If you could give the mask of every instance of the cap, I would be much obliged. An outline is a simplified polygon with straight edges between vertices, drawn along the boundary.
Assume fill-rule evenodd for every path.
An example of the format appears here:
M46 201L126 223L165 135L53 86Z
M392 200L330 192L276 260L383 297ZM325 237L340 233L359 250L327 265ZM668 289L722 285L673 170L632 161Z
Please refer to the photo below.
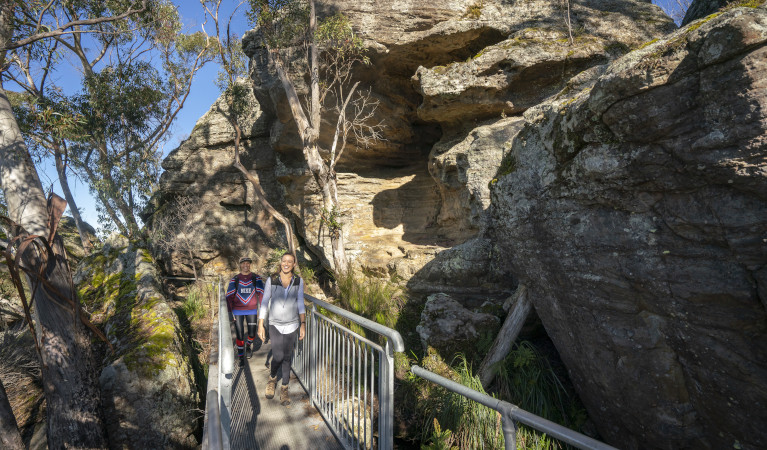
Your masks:
M244 256L246 257L241 257L239 261L240 264L244 262L252 262L252 259L250 257Z

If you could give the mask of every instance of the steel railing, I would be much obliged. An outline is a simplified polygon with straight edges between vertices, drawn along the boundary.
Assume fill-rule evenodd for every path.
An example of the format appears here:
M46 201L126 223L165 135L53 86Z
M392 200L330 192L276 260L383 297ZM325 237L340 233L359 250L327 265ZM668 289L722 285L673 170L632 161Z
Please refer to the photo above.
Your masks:
M217 283L218 320L214 321L214 328L212 332L211 355L209 361L209 366L202 448L213 450L230 450L231 420L231 397L234 367L234 353L224 290L225 288L220 277Z
M504 438L504 445L506 450L516 450L516 436L517 428L515 422L519 422L544 433L548 436L552 437L581 449L608 450L618 450L613 447L524 410L515 405L489 396L415 365L410 368L412 373L431 382L435 383L453 392L479 403L500 413Z
M394 352L404 352L404 343L398 332L306 294L305 299L311 303L311 307L307 307L307 326L305 339L297 343L294 353L293 370L298 379L310 396L312 402L340 443L347 449L389 449L393 447L393 430ZM370 339L331 319L326 313L332 313L376 334L377 339Z

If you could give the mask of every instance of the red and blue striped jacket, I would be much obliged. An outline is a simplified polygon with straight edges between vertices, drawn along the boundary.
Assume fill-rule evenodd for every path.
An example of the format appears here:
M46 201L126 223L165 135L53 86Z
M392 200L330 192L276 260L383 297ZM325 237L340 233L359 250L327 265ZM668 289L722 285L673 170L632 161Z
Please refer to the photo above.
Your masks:
M226 295L227 305L230 312L234 315L244 315L257 314L263 296L264 288L264 284L262 278L254 273L247 275L238 274L230 280Z

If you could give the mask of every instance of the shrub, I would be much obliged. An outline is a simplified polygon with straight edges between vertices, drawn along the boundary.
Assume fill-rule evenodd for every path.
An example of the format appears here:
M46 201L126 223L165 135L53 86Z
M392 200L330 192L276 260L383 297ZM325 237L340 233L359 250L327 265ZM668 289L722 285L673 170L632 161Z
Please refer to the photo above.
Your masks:
M183 301L181 308L183 313L190 322L204 318L206 314L205 304L208 300L210 295L212 295L212 284L205 282L199 281L189 286L187 296Z

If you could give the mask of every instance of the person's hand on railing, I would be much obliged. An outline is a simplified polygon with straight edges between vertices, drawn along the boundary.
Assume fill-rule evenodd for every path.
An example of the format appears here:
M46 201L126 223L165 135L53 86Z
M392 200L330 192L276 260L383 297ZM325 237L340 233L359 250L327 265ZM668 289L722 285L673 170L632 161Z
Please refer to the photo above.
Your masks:
M303 340L305 336L306 324L306 323L302 321L300 325L299 332L299 340Z

